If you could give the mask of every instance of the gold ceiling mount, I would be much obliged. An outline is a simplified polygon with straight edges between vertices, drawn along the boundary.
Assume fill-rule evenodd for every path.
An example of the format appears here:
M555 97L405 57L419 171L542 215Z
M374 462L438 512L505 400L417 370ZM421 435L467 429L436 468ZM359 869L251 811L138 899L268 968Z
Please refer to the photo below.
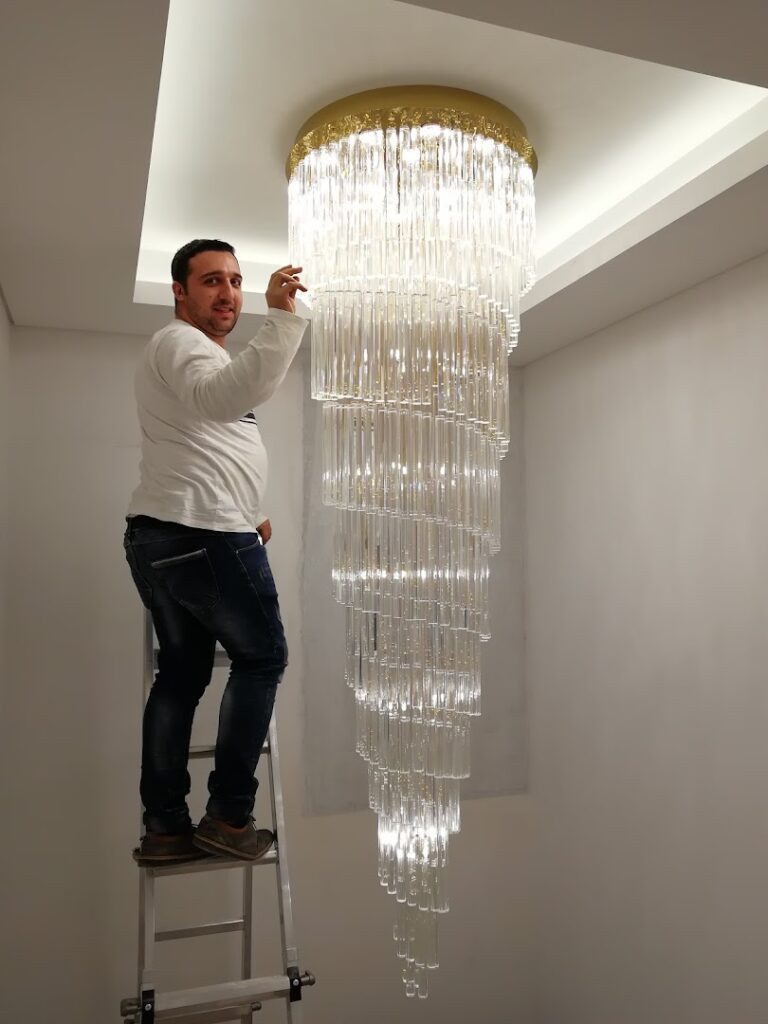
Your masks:
M528 163L535 175L538 168L537 156L528 138L525 126L518 116L503 104L477 93L450 87L426 85L407 85L368 90L347 96L324 107L311 116L300 128L286 163L286 174L289 180L299 162L309 153L355 133L371 130L435 124L442 127L482 135L509 147Z

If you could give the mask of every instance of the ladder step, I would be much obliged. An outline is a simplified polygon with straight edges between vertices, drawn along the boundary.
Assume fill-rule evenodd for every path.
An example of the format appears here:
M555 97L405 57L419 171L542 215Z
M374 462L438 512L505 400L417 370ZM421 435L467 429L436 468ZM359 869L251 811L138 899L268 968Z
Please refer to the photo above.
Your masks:
M287 974L267 977L243 980L190 989L157 994L155 1005L155 1021L164 1021L181 1020L191 1014L217 1010L233 1009L271 998L286 997L290 990L290 983Z
M155 941L167 941L198 936L243 931L245 922L242 918L219 922L214 922L185 928L162 930L155 933Z
M189 760L192 761L196 758L212 758L216 752L216 748L210 743L197 743L193 746L190 746L189 751Z
M215 752L215 745L192 745L189 749L189 759L199 759L212 756Z
M245 1004L238 1008L230 1007L225 1010L219 1010L200 1013L188 1013L181 1017L173 1018L174 1024L229 1024L244 1017L248 1013L261 1008L261 1003Z
M258 861L248 861L232 857L215 856L180 864L144 866L142 870L155 877L161 877L236 868L242 868L255 867L266 864L275 864L278 860L277 852L274 848Z
M204 744L202 745L192 745L189 749L189 759L200 759L214 756L215 750L215 745ZM262 748L261 754L269 756L271 752L268 739L266 740Z
M183 1016L174 1018L177 1024L232 1024L233 1020L245 1017L245 1015L262 1008L260 1002L245 1004L237 1008L231 1007L224 1010L204 1011L200 1013L194 1013L186 1012ZM124 1011L122 1016L127 1017L125 1024L141 1024L137 1016L138 1008L134 1011Z

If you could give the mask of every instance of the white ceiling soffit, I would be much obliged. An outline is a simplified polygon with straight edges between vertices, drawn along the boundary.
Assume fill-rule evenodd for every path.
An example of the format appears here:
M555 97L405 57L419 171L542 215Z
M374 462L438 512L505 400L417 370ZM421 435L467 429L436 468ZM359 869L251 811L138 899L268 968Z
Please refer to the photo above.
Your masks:
M204 0L171 0L137 276L136 300L168 302L171 253L189 237L223 237L233 242L245 266L246 310L263 312L263 289L270 269L302 254L288 253L285 160L299 125L320 106L352 92L383 85L422 82L451 85L484 93L512 107L523 118L537 152L538 283L524 303L523 341L515 361L528 362L605 324L571 314L579 281L768 165L768 93L761 88L680 70L390 0L293 1L292 16L300 28L291 35L289 61L284 47L264 45L285 31L280 7L243 0L228 3L228 18L209 20ZM727 267L728 246L719 245L719 260L693 258L668 267L665 295ZM629 287L624 301L603 306L616 319L635 311L640 294ZM528 312L560 295L558 317L535 318ZM768 248L768 225L764 237L753 241L761 252ZM644 302L656 301L643 287Z
M507 0L402 0L413 6L423 7L657 63L768 88L768 61L765 56L768 36L768 4L763 0L694 0L645 0L641 3L623 3L609 0L516 0L513 4Z
M722 272L768 251L768 166L763 168L689 213L620 253L524 313L519 345L510 360L513 365L525 365L575 341L581 339Z
M522 33L523 16L536 14L533 4L473 2L472 17L500 20L519 13L520 23L506 28L392 1L292 3L289 30L282 10L264 0L221 0L216 4L174 0L154 141L153 132L168 5L162 0L76 0L3 0L0 54L0 283L15 324L145 334L164 322L169 301L168 264L172 251L189 238L211 233L234 241L251 282L246 308L257 310L267 269L286 259L286 195L283 162L299 124L322 104L359 89L418 80L478 90L512 106L526 122L539 154L540 281L529 298L517 360L528 361L690 284L768 249L768 187L759 171L767 162L765 101L750 88ZM576 25L580 41L606 46L607 25L619 37L653 38L639 9L620 18L601 0L587 8L577 0L546 6L550 35L566 38ZM714 33L715 5L690 0L667 7L659 37L673 38L681 10L697 30L689 52L700 62L706 49L738 62L737 34ZM733 3L728 10L738 31L763 45L759 19ZM140 281L155 297L133 303L144 207ZM747 53L744 73L721 71L754 83ZM255 319L246 313L237 332L251 331ZM686 65L683 46L673 62Z
M138 333L154 330L167 318L166 312L133 304L133 288L168 7L164 0L76 0L2 0L0 21L0 282L14 324L21 325Z

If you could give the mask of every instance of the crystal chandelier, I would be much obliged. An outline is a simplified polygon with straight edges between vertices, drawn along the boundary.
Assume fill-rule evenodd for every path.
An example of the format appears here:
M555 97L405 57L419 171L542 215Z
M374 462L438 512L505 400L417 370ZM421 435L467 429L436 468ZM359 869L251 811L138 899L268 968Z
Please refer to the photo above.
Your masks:
M449 909L444 880L449 836L460 828L459 780L469 776L469 719L480 712L480 641L489 639L488 612L489 556L500 549L500 461L509 446L508 355L517 342L520 297L534 284L534 154L521 121L506 107L477 94L444 87L411 86L367 91L325 107L302 125L288 159L290 254L302 262L312 304L311 394L323 404L323 502L337 507L333 575L334 597L347 608L346 678L356 700L357 750L368 761L369 803L378 816L379 880L398 903L394 935L407 995L428 996L427 971L438 966L436 915Z

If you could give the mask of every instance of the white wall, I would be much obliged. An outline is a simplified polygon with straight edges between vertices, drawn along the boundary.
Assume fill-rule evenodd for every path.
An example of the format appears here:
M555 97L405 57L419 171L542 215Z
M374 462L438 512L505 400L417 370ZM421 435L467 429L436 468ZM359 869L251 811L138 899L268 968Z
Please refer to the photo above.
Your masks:
M762 953L768 920L765 728L768 696L762 677L766 656L768 472L763 454L768 408L763 395L768 368L768 258L761 258L527 368L524 374L527 513L527 674L532 703L533 797L464 801L462 834L452 841L451 912L441 924L441 965L425 1006L403 999L390 937L392 906L375 882L375 818L368 812L312 818L304 813L303 664L299 586L301 572L303 364L292 369L280 395L261 411L262 428L273 456L270 507L276 532L270 548L291 643L291 661L279 702L290 861L301 959L320 979L304 1004L307 1024L480 1019L535 1024L758 1024L768 999ZM136 477L138 449L130 379L141 339L11 328L11 377L2 372L9 330L0 322L0 383L10 395L15 437L11 460L8 628L13 641L4 686L1 870L4 914L0 1019L42 1024L54 1012L62 1024L115 1020L118 1000L134 990L137 873L129 854L136 839L140 709L140 609L122 558L123 509ZM161 907L168 925L203 918L236 895L233 880L173 879ZM169 984L204 983L234 961L234 939L198 940L161 960ZM277 967L271 869L257 873L257 897L264 911L257 947L264 972ZM216 692L201 711L199 739L211 734ZM282 1020L277 1006L260 1019ZM200 771L195 810L203 803Z
M10 337L11 327L2 295L0 293L0 715L2 707L3 681L6 673L6 648L7 564L8 542L7 536L10 488L9 484L10 420L9 403L11 390L10 385Z
M765 1018L768 996L765 950L768 931L768 821L766 790L768 775L768 628L768 461L764 454L768 429L768 255L733 270L525 369L525 402L528 544L527 680L532 702L532 793L536 807L537 995L539 1024L755 1024Z
M42 1024L54 1017L63 1024L94 1024L117 1019L119 998L133 993L136 950L137 872L129 853L137 838L140 710L140 607L122 557L123 508L137 475L138 450L131 377L142 339L49 330L12 330L12 416L21 424L12 460L10 633L14 640L0 749L6 783L2 788L4 837L0 852L5 952L0 957L0 1020ZM260 422L271 456L270 514L276 532L270 547L291 647L291 662L279 698L280 734L295 915L302 966L315 971L319 984L306 994L306 1024L388 1024L393 1019L431 1024L468 1018L531 1023L529 876L532 826L529 802L520 796L466 802L461 835L452 841L449 880L453 910L441 924L441 964L426 1005L405 1001L391 937L393 907L376 882L375 818L370 812L314 818L304 815L302 663L299 585L302 562L302 406L304 366L292 368L280 394L260 412ZM235 884L195 877L170 880L161 908L165 926L196 922L235 896ZM163 954L170 985L213 982L225 961L234 962L234 939L191 939L183 952ZM260 971L271 973L279 963L272 868L257 871L257 898L263 909L257 944ZM216 704L214 692L202 710L197 742L210 737ZM275 1005L258 1015L266 1023L285 1020L282 1009ZM192 809L200 814L204 796L199 785Z

